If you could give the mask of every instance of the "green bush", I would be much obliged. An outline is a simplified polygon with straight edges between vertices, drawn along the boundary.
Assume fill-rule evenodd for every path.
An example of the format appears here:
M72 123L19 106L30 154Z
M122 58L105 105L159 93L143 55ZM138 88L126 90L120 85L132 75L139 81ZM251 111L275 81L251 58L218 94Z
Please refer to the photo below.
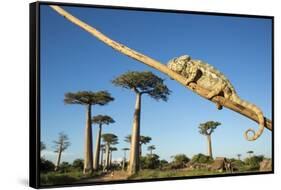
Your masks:
M84 162L82 159L77 159L73 161L72 166L74 169L83 170Z
M161 161L160 159L159 165L160 169L167 167L169 164L167 160L162 159Z
M170 164L170 168L173 169L178 169L186 167L184 166L191 160L184 154L179 154L174 156L173 155L173 160Z
M259 165L260 163L264 158L264 156L262 155L258 155L260 156L253 156L245 159L245 161L244 161L247 166L248 170L257 170L259 169Z
M40 171L44 173L52 171L54 171L55 165L50 161L43 158L41 158L40 161Z
M160 164L159 156L155 154L151 154L153 155L149 155L142 157L141 158L141 168L144 169L152 169L159 168Z
M67 162L62 162L59 166L59 170L61 173L65 173L70 172L72 168L71 169L71 165Z
M214 160L212 158L206 155L200 153L198 154L193 156L191 160L192 163L210 163Z

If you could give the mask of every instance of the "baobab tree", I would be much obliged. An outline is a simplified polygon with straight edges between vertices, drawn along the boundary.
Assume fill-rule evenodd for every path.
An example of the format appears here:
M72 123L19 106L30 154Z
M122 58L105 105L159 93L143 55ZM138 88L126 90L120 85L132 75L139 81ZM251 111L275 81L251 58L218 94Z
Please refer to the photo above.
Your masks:
M241 160L241 156L243 156L241 154L237 154L238 160Z
M252 157L252 153L253 155L254 151L250 150L246 152L248 153L246 154L249 154L249 157Z
M144 145L148 143L152 140L152 138L148 136L144 136L140 135L139 148L139 156L142 156L142 147L143 143ZM130 143L131 143L131 135L129 135L125 137L125 142Z
M152 151L156 149L155 146L156 145L151 145L147 147L147 149L150 153L150 155L152 155Z
M92 118L92 122L93 124L97 124L99 128L98 131L97 135L95 151L94 156L94 161L93 168L94 170L98 170L99 166L100 149L101 139L102 126L104 125L108 125L115 122L110 116L106 115L97 115Z
M213 158L212 151L211 138L211 134L213 133L217 126L221 125L221 123L213 121L208 121L208 122L200 124L199 127L199 133L206 136L207 137L208 147L208 154L210 158Z
M123 152L124 150L124 155L122 165L122 170L125 170L126 156L126 151L131 150L128 148L122 148Z
M111 167L112 163L112 156L113 152L119 150L115 147L110 147L109 152L110 157L109 160L109 167Z
M111 133L105 133L107 134L102 134L102 139L105 145L105 149L106 155L104 169L109 169L110 150L111 145L119 144L118 143L118 137L115 135Z
M105 152L105 146L106 145L102 144L100 146L100 153L101 151L100 155L101 153L100 157L101 155L100 162L101 167L103 167L104 161L103 156Z
M167 101L170 91L161 78L148 71L143 72L128 72L118 77L112 81L113 84L120 87L131 90L136 94L136 99L134 115L132 131L132 135L130 151L130 155L128 171L129 175L134 174L138 172L140 168L139 164L140 156L139 146L140 138L140 125L141 103L141 99L142 95L147 94L152 98L156 100L160 100Z
M93 105L101 105L101 106L105 105L114 100L114 98L106 91L100 91L96 92L88 91L79 91L75 93L70 92L65 94L65 96L64 100L65 104L75 104L84 105L86 108L86 120L85 135L84 156L84 166L83 173L85 174L94 172L93 171L93 156L92 147L93 149L92 142L92 133L91 122L92 124L91 117L91 110Z
M59 167L62 153L64 151L70 146L70 144L68 136L62 132L61 133L60 131L59 136L57 141L53 141L55 145L54 148L55 148L54 152L58 154L57 157L57 159L55 167L55 171L57 171Z

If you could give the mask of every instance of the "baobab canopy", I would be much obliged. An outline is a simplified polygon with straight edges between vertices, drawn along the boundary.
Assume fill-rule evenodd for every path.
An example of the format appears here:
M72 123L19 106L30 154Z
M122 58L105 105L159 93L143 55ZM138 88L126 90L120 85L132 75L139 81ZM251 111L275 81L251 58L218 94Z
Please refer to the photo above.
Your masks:
M134 90L136 92L143 94L147 94L151 97L157 100L161 99L165 101L167 101L168 96L171 92L163 82L163 79L162 79L155 75L151 72L146 71L142 72L138 72L134 71L135 72L128 72L120 76L112 81L113 84L120 87Z
M77 104L94 105L96 104L101 105L105 105L109 102L114 100L114 98L106 91L100 91L96 92L88 91L79 91L75 93L70 92L66 93L65 96L64 102L67 104Z

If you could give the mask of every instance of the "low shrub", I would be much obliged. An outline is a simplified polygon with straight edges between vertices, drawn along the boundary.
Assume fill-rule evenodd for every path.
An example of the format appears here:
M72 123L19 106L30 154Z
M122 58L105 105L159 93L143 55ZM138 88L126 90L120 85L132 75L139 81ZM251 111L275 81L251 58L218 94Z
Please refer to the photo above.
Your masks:
M199 154L193 156L191 160L192 163L212 163L213 161L213 159L209 156L199 153Z

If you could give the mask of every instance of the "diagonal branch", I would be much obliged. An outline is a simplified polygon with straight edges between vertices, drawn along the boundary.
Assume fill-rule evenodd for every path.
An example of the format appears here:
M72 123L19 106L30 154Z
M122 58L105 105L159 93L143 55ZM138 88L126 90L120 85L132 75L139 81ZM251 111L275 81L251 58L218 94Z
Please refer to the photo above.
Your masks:
M162 64L158 61L138 52L132 49L128 48L128 47L109 38L102 33L97 30L93 27L75 17L63 9L58 6L54 5L49 6L62 16L71 22L85 30L107 45L120 52L155 69L167 75L181 84L186 87L193 91L202 97L206 99L207 95L210 92L206 89L205 89L194 83L191 83L187 86L185 82L186 80L184 77L169 69L166 65ZM245 116L254 121L258 123L258 118L256 114L251 110L241 105L239 105L225 98L220 96L215 96L211 101L219 104ZM267 129L272 130L272 123L270 119L265 118L265 126Z

